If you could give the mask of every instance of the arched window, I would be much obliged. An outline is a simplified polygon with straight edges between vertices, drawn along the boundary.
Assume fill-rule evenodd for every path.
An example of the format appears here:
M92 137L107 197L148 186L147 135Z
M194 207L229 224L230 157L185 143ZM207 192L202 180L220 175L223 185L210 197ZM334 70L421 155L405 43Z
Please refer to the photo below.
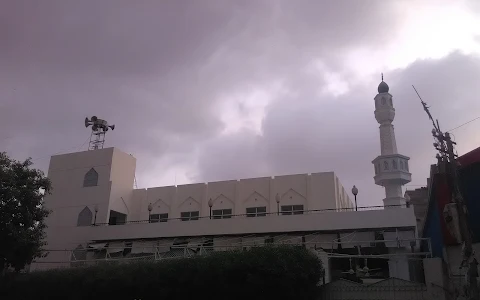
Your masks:
M375 174L378 174L378 169L376 163L374 166L375 170Z
M83 186L86 187L97 186L98 184L98 173L93 169L95 168L91 168L85 175L84 177L84 181Z
M409 171L408 162L409 161L405 161L405 167L407 171Z
M87 207L86 207L79 213L77 221L77 226L90 226L92 223L92 211Z
M384 161L384 170L388 170L389 169L388 162L386 161Z
M392 163L393 169L397 169L397 161L396 160L392 160Z

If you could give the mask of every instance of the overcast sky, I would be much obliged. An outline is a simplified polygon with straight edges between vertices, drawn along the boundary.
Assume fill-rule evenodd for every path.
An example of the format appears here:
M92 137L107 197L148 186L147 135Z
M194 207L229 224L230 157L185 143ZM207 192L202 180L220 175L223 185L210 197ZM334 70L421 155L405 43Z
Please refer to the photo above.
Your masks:
M385 192L373 182L374 169L371 162L380 152L378 124L374 117L374 100L382 71L393 95L396 112L395 128L399 153L411 157L412 189L424 185L436 153L432 145L431 125L411 86L415 85L444 130L452 129L480 115L479 83L480 75L480 2L476 0L321 1L259 0L234 1L220 0L173 0L169 1L91 0L1 0L0 5L0 149L17 159L33 158L36 167L47 171L51 154L86 150L90 131L83 126L84 117L95 115L117 125L116 129L107 133L106 147L114 146L137 157L137 186L144 187L288 174L335 171L348 191L355 184L359 189L359 205L381 205ZM479 120L453 131L460 155L480 146Z

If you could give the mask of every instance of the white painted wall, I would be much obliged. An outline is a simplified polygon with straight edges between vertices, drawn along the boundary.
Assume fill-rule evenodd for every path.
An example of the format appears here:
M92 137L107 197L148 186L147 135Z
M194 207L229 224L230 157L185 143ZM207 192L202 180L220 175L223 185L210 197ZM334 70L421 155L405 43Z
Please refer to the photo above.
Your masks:
M279 176L226 181L140 189L133 190L136 159L130 155L113 148L89 151L53 156L48 173L54 188L53 194L46 198L47 206L56 211L48 221L53 226L66 226L76 223L78 213L87 205L94 212L94 206L98 204L97 223L107 223L109 211L113 210L126 214L128 221L148 220L148 203L154 206L152 213L169 213L169 218L179 218L182 211L200 210L200 216L209 216L208 200L212 199L214 204L212 209L232 208L233 214L245 214L247 207L266 206L269 213L277 213L276 195L281 196L280 206L302 204L305 210L352 208L353 204L349 196L333 172ZM83 187L83 177L92 167L99 173L99 184L95 187Z
M58 155L51 158L48 176L52 180L53 192L45 198L46 207L53 211L47 220L47 249L73 249L92 240L132 239L155 237L261 233L261 232L332 231L350 229L412 226L416 224L413 209L402 209L395 211L335 212L340 208L350 208L354 205L339 180L333 172L279 176L173 186L138 189L133 188L136 161L134 157L113 148ZM170 218L179 218L182 211L199 211L200 217L207 217L196 221L183 222L178 220L172 220L166 223L134 224L111 226L95 226L77 227L78 214L87 206L94 214L95 206L99 207L95 223L108 223L110 209L127 214L127 221L149 220L148 206L150 202L153 207L152 214L168 213ZM266 206L271 216L254 218L240 217L221 220L209 220L209 198L213 203L212 209L232 208L233 214L245 214L247 207ZM305 210L333 209L332 211L312 214L288 216L277 216L276 194L280 196L280 205L289 205L302 204ZM99 174L98 186L83 187L84 176L93 167ZM62 253L51 252L43 261L66 261Z
M137 206L133 211L140 211L139 215L132 216L129 220L148 220L148 204L152 203L155 207L151 214L162 212L169 213L169 218L179 218L182 211L200 210L200 216L209 216L208 200L212 199L213 205L212 209L232 208L232 214L246 214L246 208L263 206L267 207L267 213L277 213L276 195L278 194L281 200L279 206L301 204L305 210L314 210L348 208L352 208L353 204L349 196L333 172L320 173L292 175L235 180L185 185L150 188L146 189L146 198L142 193L134 192L131 202ZM161 209L155 203L164 205Z
M52 182L52 194L45 197L45 206L52 211L46 221L47 249L73 249L79 245L84 243L90 239L90 235L87 229L91 227L77 227L78 214L87 206L92 212L92 224L95 214L95 207L97 207L96 222L101 223L108 222L110 208L123 213L128 213L129 209L137 210L131 201L133 192L133 177L135 173L135 158L114 148L108 148L94 151L88 151L52 156L49 167L48 176ZM92 168L98 173L98 186L83 187L84 175ZM47 259L53 261L63 259L63 253L50 252ZM72 228L79 229L72 232ZM124 202L120 197L126 200Z
M90 227L90 240L120 240L142 238L175 237L184 237L211 235L230 235L266 233L317 231L334 232L342 230L359 230L409 227L413 232L416 222L412 208L401 208L393 210L382 210L338 212L325 212L302 215L275 215L251 218L241 217L226 219L211 219L206 218L194 221L186 221L174 220L163 223L145 223L110 226L104 226ZM78 229L83 232L84 228L78 227L71 227L72 233Z
M133 217L130 211L135 210L136 203L132 202L133 198L133 186L135 174L136 160L133 156L120 151L117 149L113 148L113 153L110 176L110 181L112 182L109 200L109 209L122 213L127 215L127 222Z

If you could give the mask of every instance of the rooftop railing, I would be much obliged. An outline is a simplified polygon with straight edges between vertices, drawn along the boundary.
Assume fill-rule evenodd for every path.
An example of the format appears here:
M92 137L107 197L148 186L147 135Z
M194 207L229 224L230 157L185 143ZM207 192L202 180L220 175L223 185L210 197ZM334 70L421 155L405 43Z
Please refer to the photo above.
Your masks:
M334 212L345 212L364 211L381 210L395 208L409 208L408 202L406 205L397 205L365 206L361 207L325 209L315 210L298 210L288 211L266 212L260 212L240 214L227 214L219 215L197 216L180 217L159 219L152 219L131 221L112 223L95 223L91 226L121 225L132 224L159 223L165 223L173 221L194 221L202 219L212 219L210 220L224 219L256 217L282 216L295 215L301 215Z
M427 257L431 257L431 247L429 238L421 238L386 240L356 241L358 244L367 242L373 245L380 243L390 243L397 244L399 248L407 245L418 246L424 242L426 246L423 251L405 252L399 252L376 254L356 253L358 254L349 254L337 252L328 252L332 244L351 244L351 241L346 241L334 240L329 242L325 241L321 242L305 242L297 237L293 237L280 242L267 242L266 237L257 236L255 241L251 241L233 242L219 246L216 246L212 239L205 238L202 242L186 243L179 245L173 244L173 239L170 243L158 241L159 245L142 245L136 247L131 243L120 247L103 243L102 247L86 248L71 250L48 249L47 252L62 252L60 260L54 261L37 260L36 263L41 264L47 264L68 267L89 265L108 262L126 263L137 261L154 261L178 258L189 258L208 254L221 251L244 251L254 247L275 246L299 246L304 247L316 252L318 256L322 256L330 258L364 258L390 259L394 257L407 257L410 259L417 257L422 258ZM234 238L230 240L238 240Z

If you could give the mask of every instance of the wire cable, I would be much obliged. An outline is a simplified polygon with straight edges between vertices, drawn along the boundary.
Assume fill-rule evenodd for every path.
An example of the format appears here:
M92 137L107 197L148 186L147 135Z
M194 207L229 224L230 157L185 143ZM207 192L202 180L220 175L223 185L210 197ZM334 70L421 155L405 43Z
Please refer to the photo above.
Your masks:
M478 119L480 119L480 115L479 117L477 117L473 119L458 126L454 128L447 131L448 132L450 132L459 128L472 122Z

